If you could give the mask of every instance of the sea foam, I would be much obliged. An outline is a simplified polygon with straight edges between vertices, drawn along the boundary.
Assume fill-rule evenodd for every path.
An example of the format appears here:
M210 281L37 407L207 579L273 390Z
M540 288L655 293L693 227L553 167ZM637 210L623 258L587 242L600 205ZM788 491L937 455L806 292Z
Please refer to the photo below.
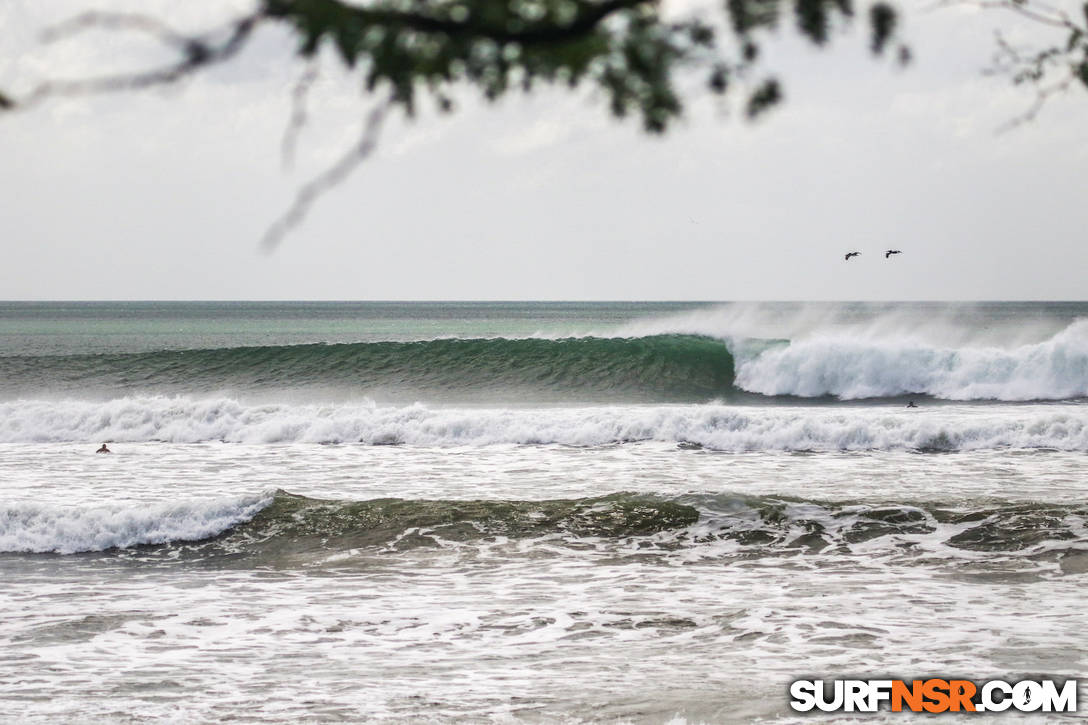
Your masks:
M684 405L653 406L637 405L565 408L432 408L424 405L382 406L371 404L311 405L247 405L231 399L204 400L181 397L148 397L95 403L84 401L20 401L0 404L0 443L98 443L102 441L193 443L216 441L231 443L351 443L447 447L510 444L554 444L590 446L639 441L684 442L722 451L799 450L971 450L1005 448L1049 448L1088 451L1088 407L1079 405L946 405L907 409L897 405L880 407Z

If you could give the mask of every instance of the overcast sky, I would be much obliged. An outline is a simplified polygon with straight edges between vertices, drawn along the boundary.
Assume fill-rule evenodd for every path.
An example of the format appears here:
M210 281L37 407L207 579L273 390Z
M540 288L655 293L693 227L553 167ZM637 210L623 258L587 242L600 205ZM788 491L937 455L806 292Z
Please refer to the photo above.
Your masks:
M908 15L906 34L917 61L905 70L870 59L860 27L819 52L788 39L775 44L765 65L785 78L786 103L759 124L748 124L698 91L686 119L661 140L643 135L636 122L616 123L593 94L551 91L485 104L464 92L457 113L443 117L426 108L414 122L393 117L376 152L347 182L320 199L305 222L272 255L260 252L257 241L303 182L351 142L369 105L356 82L327 58L293 171L281 168L280 146L293 82L301 70L284 35L266 30L238 61L172 90L52 101L29 112L0 116L0 299L1085 299L1088 295L1088 96L1081 87L1050 103L1033 123L1005 134L996 131L1031 105L1031 92L981 73L992 53L994 27L1028 33L1008 15L945 10ZM140 67L163 58L148 42L107 32L43 48L35 37L43 25L87 7L157 9L182 27L197 28L249 3L4 0L0 7L0 89L18 92L43 77L93 75L99 70ZM885 262L886 248L900 248L904 254ZM847 263L842 254L855 248L864 255Z

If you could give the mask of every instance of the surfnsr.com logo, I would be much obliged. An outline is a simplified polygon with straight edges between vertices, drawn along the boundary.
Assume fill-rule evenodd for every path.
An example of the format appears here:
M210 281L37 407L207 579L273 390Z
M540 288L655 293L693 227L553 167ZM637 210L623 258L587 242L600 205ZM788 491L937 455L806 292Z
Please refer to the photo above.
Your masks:
M931 678L925 680L855 679L825 681L819 680L796 680L789 686L790 704L795 711L806 712L815 709L826 712L875 712L882 710L937 713L950 712L1002 712L1010 709L1022 712L1075 712L1077 708L1077 681L1070 679L1060 685L1054 680L1023 680L1015 682L992 680L977 684L969 680Z

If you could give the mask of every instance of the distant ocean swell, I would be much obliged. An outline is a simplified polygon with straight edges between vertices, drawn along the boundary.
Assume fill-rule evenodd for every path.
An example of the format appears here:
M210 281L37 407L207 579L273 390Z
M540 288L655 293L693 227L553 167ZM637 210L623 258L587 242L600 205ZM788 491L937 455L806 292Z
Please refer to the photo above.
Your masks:
M1088 408L1044 405L999 408L991 406L934 406L910 410L897 406L836 408L824 406L635 405L549 408L460 408L358 404L246 405L231 399L160 397L118 399L102 403L83 401L17 401L0 404L0 443L98 443L102 441L190 443L212 442L265 444L302 443L431 446L435 447L550 444L592 446L648 441L669 442L721 451L794 451L901 450L940 452L1013 448L1088 451Z
M766 397L866 399L924 396L941 399L1017 401L1078 399L1088 397L1088 322L1078 321L1042 342L1010 347L966 345L944 347L907 337L874 337L822 335L791 340L725 339L689 334L659 334L640 337L586 337L551 339L441 339L412 342L381 342L232 348L123 354L51 356L0 356L0 396L10 400L52 396L109 398L135 394L207 395L293 392L296 396L315 389L338 395L412 402L436 395L444 400L530 399L599 402L704 402L708 400Z
M589 498L533 501L376 499L360 501L319 500L279 491L258 495L152 506L109 506L80 509L23 504L0 507L0 553L70 553L135 550L137 554L162 559L271 557L281 563L290 559L304 562L339 552L370 548L390 552L462 542L487 544L506 540L545 538L552 544L639 541L632 553L693 551L699 556L826 554L932 555L964 559L982 553L1058 559L1065 570L1088 570L1088 507L1073 505L1000 503L975 505L928 503L855 503L812 501L775 496L691 495L673 499L643 494L621 493Z

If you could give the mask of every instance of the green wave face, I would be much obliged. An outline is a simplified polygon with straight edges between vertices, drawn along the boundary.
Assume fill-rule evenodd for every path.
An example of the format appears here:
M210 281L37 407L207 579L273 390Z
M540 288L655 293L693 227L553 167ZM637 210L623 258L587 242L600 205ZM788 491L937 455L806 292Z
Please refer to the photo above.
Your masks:
M361 501L330 501L314 499L279 491L269 506L227 535L231 543L262 544L285 541L291 548L306 548L311 544L335 549L392 545L399 549L423 545L438 539L446 541L471 541L498 536L515 539L561 534L579 538L591 537L612 538L647 535L691 525L700 517L695 507L650 496L620 493L593 498L534 501L476 500L472 501L381 499Z
M429 394L441 399L466 400L524 396L542 400L699 401L728 394L733 390L734 360L723 341L699 336L663 335L639 338L470 339L232 348L115 355L0 357L0 392L21 395L47 390L51 393L79 392L184 394L223 391L253 392L310 389L371 396L377 399L414 400Z
M380 562L394 566L400 555L459 552L472 558L481 547L500 546L507 556L549 556L561 551L594 551L615 560L646 561L646 556L715 559L725 564L764 557L873 556L905 564L948 566L955 570L974 565L982 554L1001 571L1036 571L1041 565L1068 571L1088 571L1088 542L1082 524L1088 515L1085 505L984 502L947 506L938 502L877 504L729 494L694 494L675 498L623 492L597 497L532 501L381 499L354 501L321 500L277 491L270 503L251 519L208 539L101 551L96 555L164 565L186 562L198 565L285 569L332 566L370 566Z
M534 501L373 499L361 501L340 501L315 499L278 491L270 504L251 519L211 539L110 550L106 555L120 555L123 559L168 564L178 561L221 566L288 568L307 567L344 552L365 552L363 558L459 545L530 539L553 540L559 546L585 547L591 541L615 542L667 532L680 532L698 521L700 514L694 506L647 495L621 493L589 498Z

